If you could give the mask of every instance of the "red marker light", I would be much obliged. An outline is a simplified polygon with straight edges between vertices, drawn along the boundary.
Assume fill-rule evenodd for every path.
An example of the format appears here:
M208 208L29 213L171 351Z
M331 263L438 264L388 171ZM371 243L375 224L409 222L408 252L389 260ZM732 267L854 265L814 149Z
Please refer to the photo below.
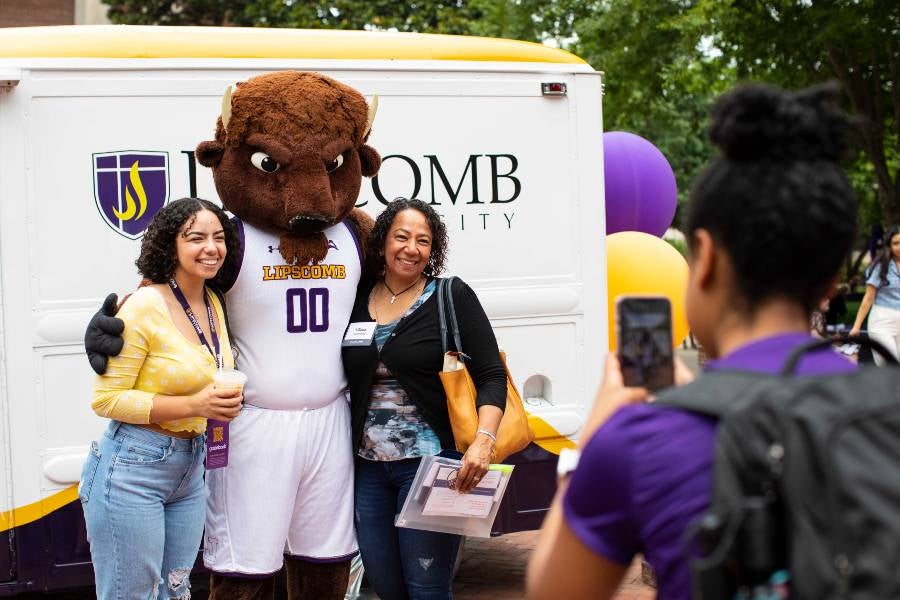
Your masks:
M567 92L567 85L563 82L545 82L541 84L542 94L546 96L564 96Z

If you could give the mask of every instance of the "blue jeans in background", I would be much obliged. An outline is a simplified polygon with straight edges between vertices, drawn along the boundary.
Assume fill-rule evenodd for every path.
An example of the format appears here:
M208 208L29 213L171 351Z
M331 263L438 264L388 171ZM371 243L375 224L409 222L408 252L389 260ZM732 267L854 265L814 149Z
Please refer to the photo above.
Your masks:
M357 457L355 472L355 524L360 551L367 578L381 600L451 600L454 565L461 537L457 535L395 527L394 522L406 499L421 459L417 458L392 461L372 461Z
M123 599L148 600L188 597L190 591L189 575L197 556L204 526L206 506L204 480L205 436L200 435L192 439L181 439L154 432L139 426L112 421L99 442L94 442L84 466L79 491L85 518L95 576L97 597L101 600Z

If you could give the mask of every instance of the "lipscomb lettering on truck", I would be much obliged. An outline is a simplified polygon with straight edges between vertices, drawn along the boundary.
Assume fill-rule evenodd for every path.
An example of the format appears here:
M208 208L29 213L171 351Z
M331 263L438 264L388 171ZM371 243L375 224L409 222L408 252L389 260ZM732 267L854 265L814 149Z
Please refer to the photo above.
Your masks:
M447 173L437 155L424 155L425 165L420 165L412 157L401 154L386 155L382 160L398 159L406 168L396 172L406 184L395 189L383 190L378 175L369 182L372 193L380 204L385 205L395 196L422 197L437 206L436 190L446 193L449 204L458 207L454 216L444 215L449 225L460 230L471 228L486 230L500 227L511 230L515 213L515 204L522 192L522 180L516 175L520 162L513 153L500 154L470 154L461 174ZM95 206L105 223L122 236L131 239L139 239L154 216L174 196L170 185L171 173L171 166L168 151L131 150L96 153L92 155ZM197 195L196 163L192 150L181 150L187 159L187 189L176 191L176 197ZM492 191L486 195L479 192L479 158L483 158L482 171L489 170ZM496 214L484 211L484 205L503 205L503 210ZM369 201L364 199L356 207L365 207Z

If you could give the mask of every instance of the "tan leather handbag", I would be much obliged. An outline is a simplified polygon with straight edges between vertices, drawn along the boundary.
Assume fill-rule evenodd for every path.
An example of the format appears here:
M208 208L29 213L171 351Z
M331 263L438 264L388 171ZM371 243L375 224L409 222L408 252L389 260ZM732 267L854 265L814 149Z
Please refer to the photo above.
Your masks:
M477 394L473 381L465 364L469 357L463 352L453 302L451 289L453 277L440 279L437 292L442 344L444 355L444 368L439 374L447 399L447 406L457 451L464 452L474 440L478 427L478 416L475 402ZM513 453L523 450L534 438L534 433L530 427L521 397L506 366L505 353L501 352L500 357L506 370L507 388L506 406L497 433L493 462L501 462ZM456 351L448 351L448 329L452 334Z

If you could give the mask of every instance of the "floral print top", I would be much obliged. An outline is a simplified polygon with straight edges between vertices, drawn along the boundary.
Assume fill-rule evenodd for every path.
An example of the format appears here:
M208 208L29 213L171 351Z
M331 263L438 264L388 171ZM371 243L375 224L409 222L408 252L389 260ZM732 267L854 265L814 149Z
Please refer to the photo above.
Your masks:
M378 461L391 461L439 454L442 450L439 438L423 418L420 411L391 372L382 362L378 364L371 389L366 420L363 430L363 438L358 454L362 458ZM400 318L390 323L376 325L375 342L380 351L399 322L418 308L436 291L436 279L427 284L422 293Z

